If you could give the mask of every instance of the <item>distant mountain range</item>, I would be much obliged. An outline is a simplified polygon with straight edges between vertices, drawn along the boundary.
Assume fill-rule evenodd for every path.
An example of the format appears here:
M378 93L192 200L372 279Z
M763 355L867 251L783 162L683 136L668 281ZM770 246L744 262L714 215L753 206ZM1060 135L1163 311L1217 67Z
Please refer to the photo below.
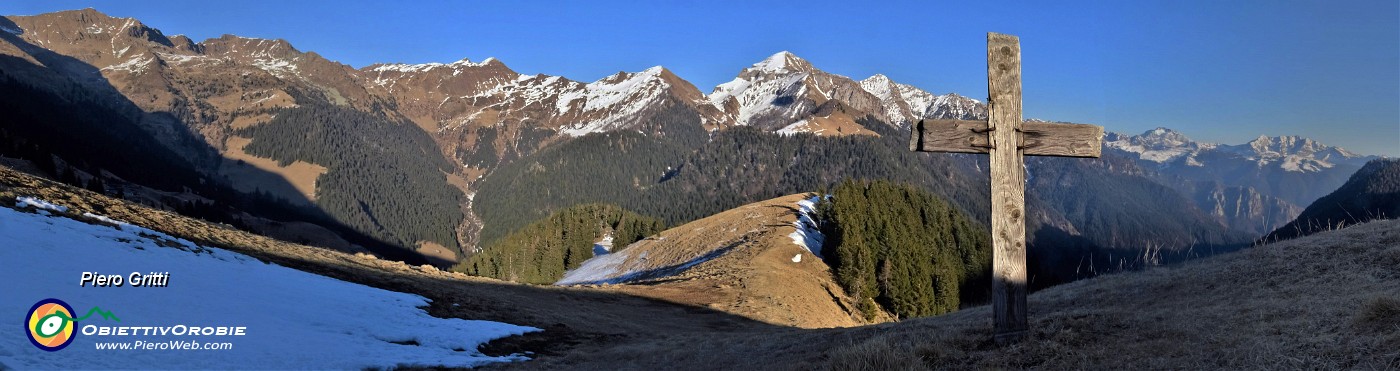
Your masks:
M845 177L889 179L911 183L946 198L979 221L986 219L986 160L977 156L913 154L903 147L910 124L922 118L984 119L985 103L953 93L937 94L877 75L859 81L823 71L790 52L780 52L739 71L736 77L706 93L664 67L615 74L591 83L557 76L519 74L497 59L420 64L377 64L357 69L293 47L285 41L226 36L198 42L146 26L136 19L111 17L91 9L0 18L0 86L44 93L42 100L115 111L107 129L143 134L156 155L195 175L179 184L210 184L229 189L218 194L200 187L157 186L133 164L108 164L66 147L57 135L89 135L92 124L38 134L39 114L31 106L9 106L2 112L6 157L23 159L51 177L68 170L81 182L96 178L132 197L172 209L234 205L216 212L232 223L281 238L350 250L387 246L446 265L555 210L587 202L612 202L675 224L752 202L830 187ZM1201 144L1166 128L1138 135L1108 134L1102 160L1034 159L1030 161L1029 219L1045 253L1135 251L1147 246L1169 246L1171 250L1244 244L1292 220L1305 205L1336 188L1373 156L1362 156L1299 137L1263 137L1244 145ZM297 205L303 217L233 202L239 198ZM112 150L134 144L129 139L89 139ZM1041 254L1041 261L1071 266L1076 258ZM347 229L363 236L345 239Z
M1292 136L1275 137L1261 136L1247 143L1236 145L1197 142L1176 131L1165 128L1157 128L1138 135L1107 133L1104 147L1138 159L1142 166L1158 173L1156 178L1193 197L1199 207L1225 220L1233 227L1259 234L1268 233L1300 212L1302 206L1333 190L1365 163L1379 157L1354 154L1339 147L1328 146L1307 138Z

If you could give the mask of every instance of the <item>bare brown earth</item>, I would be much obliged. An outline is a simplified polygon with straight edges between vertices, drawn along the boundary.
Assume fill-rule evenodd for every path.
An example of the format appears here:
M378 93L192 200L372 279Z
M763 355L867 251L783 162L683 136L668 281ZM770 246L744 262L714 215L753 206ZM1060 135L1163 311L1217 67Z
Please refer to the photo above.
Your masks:
M441 259L447 261L456 261L457 258L455 253L443 245L430 241L418 241L417 252L425 256Z
M278 195L287 200L315 200L316 180L329 170L323 166L299 160L285 166L280 166L277 161L248 154L242 149L252 142L249 138L233 136L228 138L226 146L227 150L222 154L227 160L221 168L222 174L236 181L231 183L240 190L247 192L262 190ZM291 184L297 194L285 194L286 190L278 185Z
M855 304L834 281L829 266L805 248L795 244L788 235L794 232L797 218L797 202L812 195L797 194L746 205L668 230L631 245L618 253L627 253L633 260L644 255L647 270L676 266L714 252L720 255L675 275L633 281L626 284L596 286L604 291L625 293L699 307L705 307L777 325L805 328L849 327L867 323L853 310Z
M72 208L73 213L100 213L213 246L240 252L266 261L369 286L423 295L432 301L428 311L435 316L499 321L543 328L544 332L495 342L485 349L489 353L534 351L535 360L493 367L536 369L844 369L1021 369L1400 369L1400 220L1378 221L1170 267L1100 277L1046 289L1030 296L1032 334L1028 342L1000 348L990 342L990 308L976 307L942 316L854 328L802 329L774 325L710 309L676 304L607 290L518 285L344 253L286 243L150 209L0 168L0 203L7 204L19 195L33 195Z
M789 127L800 132L812 133L819 136L867 135L876 136L880 135L860 125L848 114L841 112L837 112L826 116L815 116Z

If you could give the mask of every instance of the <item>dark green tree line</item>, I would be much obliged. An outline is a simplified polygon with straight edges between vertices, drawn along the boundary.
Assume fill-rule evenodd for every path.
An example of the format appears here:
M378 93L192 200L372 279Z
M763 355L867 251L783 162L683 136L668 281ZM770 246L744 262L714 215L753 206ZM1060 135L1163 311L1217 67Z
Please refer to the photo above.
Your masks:
M549 284L560 280L566 271L577 267L584 261L593 257L593 244L610 232L613 237L613 251L624 249L627 245L663 230L665 225L658 219L637 214L614 205L602 204L583 204L559 210L548 217L507 235L455 266L453 270L473 275L491 277L511 281L538 284Z
M284 166L296 160L303 160L325 166L329 170L318 179L316 204L343 223L365 234L404 248L413 246L419 241L432 241L460 251L454 231L464 217L460 210L462 202L459 192L446 183L444 173L451 170L451 165L438 151L432 139L410 122L370 114L349 108L312 103L279 112L270 122L242 130L237 133L254 139L245 149L248 153L277 160Z
M861 181L845 180L832 190L831 198L818 205L826 241L823 252L839 283L846 292L858 300L860 309L870 318L879 310L890 312L901 318L928 316L954 311L964 304L984 301L989 287L991 252L987 230L938 197L914 187L885 181Z

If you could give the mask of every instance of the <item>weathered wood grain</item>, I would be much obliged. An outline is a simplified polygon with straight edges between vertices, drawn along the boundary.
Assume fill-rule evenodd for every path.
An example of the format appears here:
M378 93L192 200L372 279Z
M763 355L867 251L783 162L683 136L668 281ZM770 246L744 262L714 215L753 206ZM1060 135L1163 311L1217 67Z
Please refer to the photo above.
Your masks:
M1018 147L1022 139L1017 134L1022 121L1022 95L1019 39L1011 35L988 33L988 66L989 116L988 125L992 148L989 153L992 193L991 228L993 244L993 286L994 338L998 344L1015 343L1024 338L1028 329L1026 297L1027 293L1024 206L1025 169L1021 151Z
M990 149L990 143L987 131L988 125L987 121L925 119L916 123L912 131L911 150L927 152L984 153L988 153Z
M1096 158L1101 156L1104 129L1097 125L1039 122L1025 122L1022 127L1021 147L1024 155L1039 156L1082 157Z
M1100 157L1102 148L1103 128L1095 125L1062 123L1032 122L1023 122L1018 140L1023 155L1030 156L1087 157ZM989 138L988 125L987 121L965 120L924 119L915 124L910 144L910 150L928 152L989 153L991 148Z

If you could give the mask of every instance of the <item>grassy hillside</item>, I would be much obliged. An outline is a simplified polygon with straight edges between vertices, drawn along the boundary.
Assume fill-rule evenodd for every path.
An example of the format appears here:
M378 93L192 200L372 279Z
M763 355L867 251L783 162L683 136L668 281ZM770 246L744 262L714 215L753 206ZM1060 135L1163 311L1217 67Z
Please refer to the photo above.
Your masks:
M835 281L832 270L809 246L825 252L810 218L810 206L803 207L815 194L790 195L748 204L660 232L619 251L591 260L565 276L563 283L659 299L690 306L715 310L771 324L802 328L847 327L888 321L892 318L881 311L876 318L868 319L856 309L856 304ZM795 239L800 239L805 245L798 245Z
M857 328L798 331L744 331L675 335L663 342L620 344L595 352L575 352L562 357L536 360L519 368L642 369L920 370L925 369L1394 369L1400 366L1400 284L1400 221L1389 219L1172 266L1137 272L1101 276L1039 291L1029 296L1031 338L1018 345L998 347L991 341L991 309L985 305L944 315Z

